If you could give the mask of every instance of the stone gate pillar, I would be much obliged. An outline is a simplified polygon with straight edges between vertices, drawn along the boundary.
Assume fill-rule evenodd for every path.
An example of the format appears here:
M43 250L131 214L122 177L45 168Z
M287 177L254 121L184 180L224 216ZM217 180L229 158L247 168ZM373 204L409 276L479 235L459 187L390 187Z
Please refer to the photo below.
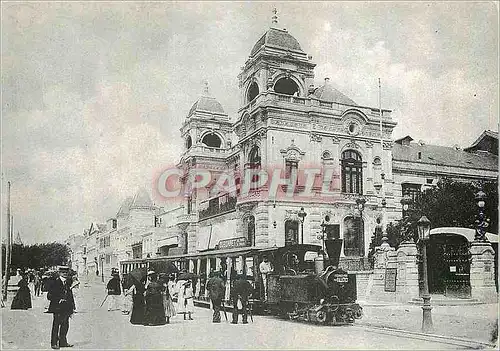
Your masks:
M419 297L418 272L418 266L417 255L418 251L415 242L402 242L397 251L397 285L396 294L398 302L407 302L412 299Z
M470 272L471 296L483 302L498 302L498 295L496 291L494 271L494 250L489 242L472 242L470 250L472 257Z

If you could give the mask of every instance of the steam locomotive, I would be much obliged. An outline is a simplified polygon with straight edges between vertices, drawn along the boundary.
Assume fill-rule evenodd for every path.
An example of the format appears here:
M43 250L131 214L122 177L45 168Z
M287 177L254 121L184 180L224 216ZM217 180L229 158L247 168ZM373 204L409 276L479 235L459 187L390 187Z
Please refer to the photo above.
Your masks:
M325 325L338 325L354 323L354 320L362 317L362 307L356 303L357 296L356 289L356 274L348 274L344 269L338 268L342 239L325 240L326 250L329 258L325 258L325 253L320 246L315 245L301 244L279 248L273 253L274 259L274 273L268 276L268 296L266 304L271 313L295 320L315 323ZM314 257L311 261L310 257Z

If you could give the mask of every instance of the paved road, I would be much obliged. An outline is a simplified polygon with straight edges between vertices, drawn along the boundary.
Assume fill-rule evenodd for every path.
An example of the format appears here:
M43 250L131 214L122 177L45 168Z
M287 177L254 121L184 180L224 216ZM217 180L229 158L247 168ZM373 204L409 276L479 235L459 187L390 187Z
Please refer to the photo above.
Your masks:
M430 340L417 335L411 335L357 326L325 327L282 320L267 316L254 316L254 323L233 325L226 322L219 324L211 324L211 310L196 307L193 321L185 321L177 315L170 325L151 327L138 326L130 324L127 316L122 315L119 311L110 312L98 306L104 294L102 286L82 286L78 303L79 312L74 315L70 321L69 341L74 344L76 349L257 349L416 349L457 349L466 347L448 340ZM34 309L26 311L13 311L9 309L2 309L2 349L50 349L50 331L52 316L43 312L45 297L33 298Z

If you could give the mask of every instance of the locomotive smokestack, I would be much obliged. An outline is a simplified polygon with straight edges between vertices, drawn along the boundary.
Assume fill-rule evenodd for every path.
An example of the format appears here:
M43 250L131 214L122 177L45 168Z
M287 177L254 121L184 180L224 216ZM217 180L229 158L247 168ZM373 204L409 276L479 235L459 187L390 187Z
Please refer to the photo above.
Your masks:
M343 240L341 239L326 239L325 242L326 250L328 255L329 261L329 265L336 267L340 266L339 265L339 262L342 244Z

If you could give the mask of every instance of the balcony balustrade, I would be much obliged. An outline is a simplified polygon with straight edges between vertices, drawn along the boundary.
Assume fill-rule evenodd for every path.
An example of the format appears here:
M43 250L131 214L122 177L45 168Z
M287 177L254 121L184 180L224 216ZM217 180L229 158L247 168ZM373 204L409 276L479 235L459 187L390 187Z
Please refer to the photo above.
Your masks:
M199 216L199 220L205 219L211 217L217 216L228 212L235 211L236 207L237 198L228 194L225 194L208 200L206 200L200 203L200 208L198 216Z

